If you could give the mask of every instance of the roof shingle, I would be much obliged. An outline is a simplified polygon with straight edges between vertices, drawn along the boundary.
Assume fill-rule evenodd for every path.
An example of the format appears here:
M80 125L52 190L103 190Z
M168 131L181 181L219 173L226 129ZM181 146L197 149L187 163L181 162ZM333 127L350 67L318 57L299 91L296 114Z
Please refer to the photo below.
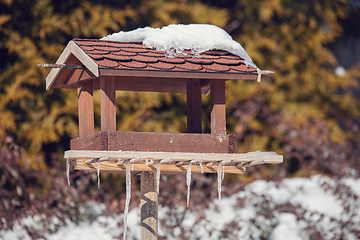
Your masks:
M122 70L136 70L140 69L144 71L163 71L167 72L172 71L181 72L226 73L234 73L257 74L256 68L246 66L243 59L226 51L218 50L211 50L198 54L194 54L189 50L184 50L183 53L176 55L169 55L167 52L149 48L141 43L135 42L123 42L109 41L94 39L74 39L73 41L89 56L98 64L100 69L108 68Z

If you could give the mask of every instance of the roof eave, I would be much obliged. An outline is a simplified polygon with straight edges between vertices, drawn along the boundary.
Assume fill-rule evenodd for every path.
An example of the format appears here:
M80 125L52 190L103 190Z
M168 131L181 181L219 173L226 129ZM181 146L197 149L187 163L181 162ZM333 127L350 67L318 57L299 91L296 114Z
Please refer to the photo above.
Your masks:
M232 80L256 80L258 75L257 73L235 73L211 72L213 73L205 72L190 72L192 71L187 72L165 71L146 71L136 70L138 71L130 70L125 70L106 68L100 68L98 73L102 76L111 76L134 77L147 77L166 78L173 79L171 78L190 79L197 79Z
M71 54L73 55L96 77L100 76L99 75L99 72L98 65L79 47L74 41L70 41L65 48L61 54L56 62L56 64L66 64L66 63L69 58ZM61 68L53 68L50 72L46 78L46 90L49 90L52 86L61 72Z

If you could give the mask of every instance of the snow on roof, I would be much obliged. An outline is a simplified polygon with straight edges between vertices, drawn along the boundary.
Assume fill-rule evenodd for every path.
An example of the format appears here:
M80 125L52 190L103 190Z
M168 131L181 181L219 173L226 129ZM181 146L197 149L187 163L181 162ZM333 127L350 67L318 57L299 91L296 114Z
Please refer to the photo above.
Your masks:
M135 30L127 32L121 31L117 33L114 33L102 38L101 40L126 41L141 42L146 46L150 48L154 48L161 51L166 51L171 57L183 53L183 50L192 50L195 57L200 53L210 50L216 49L219 50L224 50L243 58L246 66L252 66L259 70L247 53L239 43L233 40L231 36L225 31L217 26L205 24L192 24L186 25L180 24L176 25L172 24L161 28L150 28L152 27L139 28Z

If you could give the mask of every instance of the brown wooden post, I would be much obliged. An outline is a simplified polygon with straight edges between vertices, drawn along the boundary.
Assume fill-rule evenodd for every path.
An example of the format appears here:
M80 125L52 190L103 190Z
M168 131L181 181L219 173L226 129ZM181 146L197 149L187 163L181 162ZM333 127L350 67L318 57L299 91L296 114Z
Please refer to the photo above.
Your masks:
M211 133L214 134L226 134L226 116L225 95L225 80L211 80L210 84L211 104Z
M115 94L115 77L111 76L112 77L101 77L100 80L100 91L101 111L101 131L116 131L116 115Z
M79 130L79 135L80 137L88 135L94 133L94 117L93 96L93 88L92 81L90 80L81 83L78 89L78 108Z
M141 211L141 240L158 240L158 196L156 182L156 172L143 171L141 174L141 201L140 205Z
M201 83L199 79L188 79L187 82L187 132L190 133L202 133L202 129L201 106Z

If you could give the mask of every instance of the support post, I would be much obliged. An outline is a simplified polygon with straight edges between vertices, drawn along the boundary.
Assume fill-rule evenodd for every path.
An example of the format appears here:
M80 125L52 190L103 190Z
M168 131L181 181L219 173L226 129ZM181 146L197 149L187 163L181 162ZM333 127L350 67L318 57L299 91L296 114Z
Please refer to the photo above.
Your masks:
M188 79L187 82L187 132L190 133L202 133L202 129L201 104L201 83L199 79Z
M116 115L115 94L115 77L111 76L112 77L101 77L100 80L100 91L101 111L101 131L116 131Z
M142 171L141 174L141 200L140 204L141 212L141 240L158 240L158 198L156 178L156 172L152 172Z
M211 80L210 84L211 104L211 134L226 134L226 117L225 96L225 80Z
M78 109L79 131L79 135L80 137L88 135L94 133L94 117L93 96L93 89L92 80L88 80L90 81L85 81L81 83L78 89Z

